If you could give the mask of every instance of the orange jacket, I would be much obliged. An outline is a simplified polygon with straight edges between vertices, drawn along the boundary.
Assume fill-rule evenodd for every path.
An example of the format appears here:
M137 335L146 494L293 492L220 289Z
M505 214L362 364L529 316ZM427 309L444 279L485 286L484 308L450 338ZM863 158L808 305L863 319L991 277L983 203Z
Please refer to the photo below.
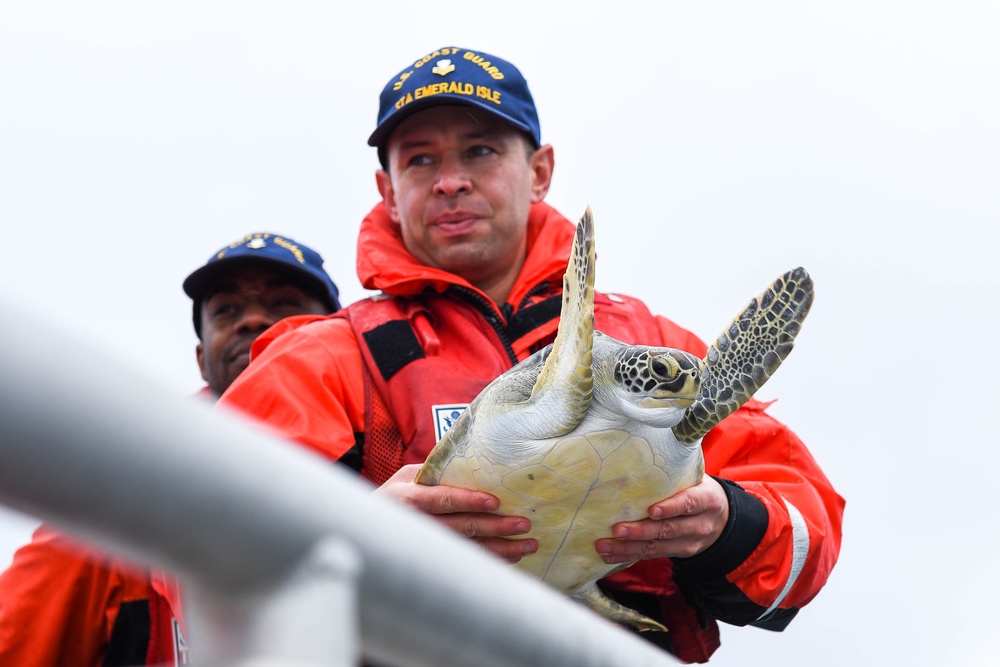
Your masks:
M172 610L180 608L178 587L173 579L156 572L144 571L106 552L82 545L43 524L35 533L31 542L16 552L12 564L0 577L0 665L22 665L34 667L105 667L131 665L187 664L187 650L178 616Z
M637 597L654 597L653 610L646 601L643 611L664 618L671 630L667 637L651 637L688 661L705 661L718 644L711 618L782 630L801 606L813 598L825 582L839 552L843 503L799 439L787 428L766 414L765 405L753 400L710 432L703 442L707 472L722 479L730 501L730 524L713 547L693 558L643 561L603 581L604 588L630 606L644 606ZM466 321L468 346L492 351L489 364L499 373L550 341L557 326L558 308L551 317L529 317L530 311L561 288L574 226L546 204L533 205L528 224L528 257L503 309L460 277L419 264L405 249L396 227L379 204L363 221L358 246L358 273L364 286L394 296L408 314L426 310L431 316L410 318L409 336L419 341L415 354L429 345L445 360L459 360L462 351L431 324L435 312L450 308L449 320ZM366 378L384 371L372 357L364 326L358 329L351 322L371 307L367 301L330 317L305 316L282 321L254 342L253 361L218 403L249 414L333 460L349 456L372 436L365 433ZM703 354L707 348L697 337L664 318L651 316L632 299L620 298L633 323L615 321L613 335L626 341L665 345ZM429 383L393 390L391 380L383 399L405 435L408 448L420 460L433 443L418 417L408 417L407 395L422 406L420 394ZM597 328L615 319L616 303L614 297L597 295ZM458 362L442 384L461 386L468 374ZM410 360L401 358L382 363L405 367ZM406 355L407 345L394 345L395 354Z
M81 544L43 524L33 535L31 542L17 551L9 568L0 575L0 665L24 665L34 667L146 665L188 665L188 649L184 637L180 589L174 577L158 570L141 569L101 549ZM200 400L216 400L207 386L192 396Z

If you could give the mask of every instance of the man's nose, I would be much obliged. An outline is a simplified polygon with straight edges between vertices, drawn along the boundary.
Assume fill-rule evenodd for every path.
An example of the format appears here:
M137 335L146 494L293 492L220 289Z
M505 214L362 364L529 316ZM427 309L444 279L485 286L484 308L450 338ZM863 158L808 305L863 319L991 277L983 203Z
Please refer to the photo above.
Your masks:
M252 299L246 305L242 311L238 329L252 331L262 331L266 329L276 322L278 318L275 317L265 305L256 299Z
M458 158L449 157L442 161L437 172L437 178L434 188L435 194L449 197L453 197L459 194L470 192L472 185L468 170Z

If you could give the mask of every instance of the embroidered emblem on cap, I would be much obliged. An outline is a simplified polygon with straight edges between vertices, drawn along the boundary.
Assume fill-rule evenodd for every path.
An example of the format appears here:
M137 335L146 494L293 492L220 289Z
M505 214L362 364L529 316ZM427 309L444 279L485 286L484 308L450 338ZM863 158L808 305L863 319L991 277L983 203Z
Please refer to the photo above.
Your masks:
M266 247L266 241L263 239L258 237L252 239L247 243L247 247L254 249L260 249Z
M454 71L456 68L450 59L443 59L438 61L432 69L432 73L444 76Z

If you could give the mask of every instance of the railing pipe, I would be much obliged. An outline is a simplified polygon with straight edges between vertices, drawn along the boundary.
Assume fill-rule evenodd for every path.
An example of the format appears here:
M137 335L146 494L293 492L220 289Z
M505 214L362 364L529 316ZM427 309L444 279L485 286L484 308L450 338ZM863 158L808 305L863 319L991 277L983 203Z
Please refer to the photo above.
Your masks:
M238 608L293 577L332 541L349 545L344 571L349 580L355 558L360 644L366 658L387 664L440 666L539 665L677 665L670 656L499 561L419 512L371 494L371 487L343 469L244 421L192 399L179 398L0 299L0 308L10 323L0 350L0 501L145 563L180 573L197 598L236 599ZM260 648L210 646L216 632L191 628L191 650L197 665L199 646L216 661L283 658ZM354 628L354 618L325 618L330 628ZM303 630L302 643L325 641L315 634L322 623ZM309 606L311 587L295 598ZM192 615L193 619L213 618L203 608ZM244 622L260 623L271 616L264 613Z

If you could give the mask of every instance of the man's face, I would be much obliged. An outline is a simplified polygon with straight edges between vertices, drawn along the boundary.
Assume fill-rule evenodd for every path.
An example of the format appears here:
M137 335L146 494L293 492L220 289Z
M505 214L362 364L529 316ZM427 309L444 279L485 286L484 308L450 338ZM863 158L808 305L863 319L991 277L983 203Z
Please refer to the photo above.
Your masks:
M522 266L526 253L526 229L530 205L543 199L549 187L553 165L553 154L550 145L533 152L524 134L493 115L466 105L438 106L416 113L402 122L391 134L386 145L388 172L379 171L376 179L391 218L399 225L406 249L421 263L457 274L502 303Z
M330 310L323 302L299 286L295 280L279 270L263 266L235 268L209 289L201 305L201 324L202 338L196 349L198 361L203 378L218 397L248 365L251 342L272 324L285 317L302 314L327 314Z

